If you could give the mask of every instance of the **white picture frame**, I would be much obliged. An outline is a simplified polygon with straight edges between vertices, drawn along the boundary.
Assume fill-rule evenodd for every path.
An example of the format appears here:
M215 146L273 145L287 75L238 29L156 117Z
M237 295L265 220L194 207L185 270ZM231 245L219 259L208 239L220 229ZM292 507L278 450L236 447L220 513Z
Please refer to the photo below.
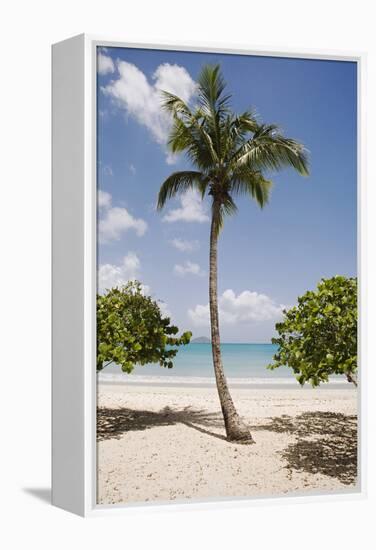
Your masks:
M81 34L52 46L52 213L53 217L52 292L53 304L52 323L52 501L54 505L82 516L122 513L126 510L159 509L163 506L154 504L103 506L96 505L96 372L95 368L96 340L95 304L96 290L96 50L98 46L208 52L351 61L357 63L358 75L358 273L361 278L359 297L359 353L360 357L359 402L358 484L354 492L343 494L273 497L273 502L286 503L294 501L335 500L364 497L366 493L366 459L365 396L366 372L364 330L365 317L364 306L365 292L364 267L365 231L364 206L366 198L363 143L364 135L363 91L365 54L345 54L341 52L260 50L248 47L236 48L221 44L138 44ZM168 504L172 509L245 506L271 502L270 497L173 504Z

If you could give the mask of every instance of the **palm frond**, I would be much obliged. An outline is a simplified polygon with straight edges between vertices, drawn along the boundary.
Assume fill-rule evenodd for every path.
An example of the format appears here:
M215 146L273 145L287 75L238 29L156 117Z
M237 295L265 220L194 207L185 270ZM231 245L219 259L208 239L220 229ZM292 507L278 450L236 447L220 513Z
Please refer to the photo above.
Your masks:
M221 148L224 158L229 159L233 156L235 151L239 150L242 145L254 134L258 127L255 113L249 110L235 116L233 113L227 115L225 120L222 124L221 139Z
M302 175L309 175L309 165L307 152L303 145L294 139L284 137L278 127L273 125L261 125L252 137L242 145L234 155L232 160L239 166L246 165L256 170L261 170L265 169L278 170L284 167L292 167Z
M237 210L233 197L240 194L246 194L252 198L263 208L268 202L272 184L264 175L265 171L276 170L286 167L293 167L299 174L308 175L309 169L308 154L303 145L294 139L286 138L277 126L259 123L256 115L251 109L235 115L230 109L230 94L226 93L226 83L221 73L219 65L210 65L203 68L198 79L197 92L197 99L194 109L177 96L166 91L162 92L164 109L172 115L172 123L168 143L169 149L174 153L184 152L195 171L185 171L172 173L162 185L158 198L158 209L162 209L168 199L193 188L197 189L203 197L207 192L213 199L212 209L213 227L218 234L223 226L225 216L234 214Z
M272 181L265 179L261 172L256 172L250 169L246 166L242 166L237 171L232 174L230 189L230 193L234 195L246 194L255 199L261 208L262 208L268 203L272 186Z
M232 197L227 193L222 202L221 207L223 211L224 214L228 216L236 213L238 209Z
M230 103L231 94L225 94L226 83L221 73L219 65L205 65L200 74L198 80L198 102L201 110L205 117L205 123L208 133L211 137L218 157L220 156L221 147L221 126L224 119L230 111L229 107Z
M163 100L162 107L173 115L173 123L169 138L168 144L173 153L180 152L185 150L193 163L200 161L200 168L218 162L218 156L213 146L213 142L211 137L206 130L203 123L204 118L202 112L198 109L193 113L184 101L175 95L162 90Z
M204 175L198 171L179 171L171 174L163 183L158 194L157 209L159 210L163 208L167 200L179 194L181 194L189 190L195 188L204 196L208 183Z
M222 229L224 224L224 217L229 216L236 214L238 210L236 205L233 199L230 194L226 192L222 195L220 203L218 200L213 200L212 206L212 210L213 228L217 238Z
M250 133L254 133L258 130L259 126L256 117L256 113L250 110L244 112L239 115L233 117L232 122L232 132L242 138L246 135Z
M216 238L218 238L218 236L223 228L224 222L224 213L221 207L213 201L212 206L212 231L213 231Z
M169 112L173 115L177 114L177 113L181 114L189 119L193 117L193 113L187 104L180 98L174 94L171 93L164 90L159 90L162 97L162 109L163 109Z
M220 70L220 66L207 64L202 69L198 79L198 93L200 104L208 109L209 112L213 112L218 107L225 109L228 105L230 94L224 95L223 93L226 87L226 83Z
M218 163L218 158L213 146L212 140L203 127L197 118L188 124L180 118L175 116L173 122L170 132L168 143L170 150L174 153L185 152L191 163L201 169L210 168L213 164Z

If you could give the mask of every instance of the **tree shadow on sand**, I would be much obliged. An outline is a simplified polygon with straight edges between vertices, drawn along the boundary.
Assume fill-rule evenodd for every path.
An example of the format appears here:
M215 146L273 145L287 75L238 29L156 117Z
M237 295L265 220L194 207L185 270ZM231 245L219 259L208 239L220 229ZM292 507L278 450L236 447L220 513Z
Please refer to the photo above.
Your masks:
M282 451L280 456L287 461L286 468L314 474L319 473L335 478L345 484L351 485L355 482L357 474L357 417L353 415L345 415L340 413L324 412L307 412L294 417L286 415L271 418L265 424L250 426L251 432L260 431L270 431L278 433L288 433L293 435L298 439ZM220 413L209 413L204 410L198 410L188 406L181 410L172 409L168 406L158 411L137 410L126 408L98 408L97 415L97 435L98 441L121 438L126 432L147 430L154 427L169 426L180 423L206 435L225 441L226 437L211 428L224 430L223 419Z
M345 415L340 413L326 412L307 412L295 417L285 416L271 418L269 424L253 426L252 430L266 430L281 433L285 432L295 435L298 439L296 443L291 444L280 454L287 462L287 468L315 474L320 473L337 479L345 484L353 484L357 476L357 417L353 415Z
M173 425L180 423L207 435L223 440L226 440L225 436L205 428L223 428L223 421L219 413L209 413L203 410L197 410L190 407L186 407L180 410L172 409L168 406L157 412L142 410L137 410L125 408L113 409L102 407L98 408L97 413L97 437L98 441L115 438L118 439L125 433L131 431L140 431L156 427Z

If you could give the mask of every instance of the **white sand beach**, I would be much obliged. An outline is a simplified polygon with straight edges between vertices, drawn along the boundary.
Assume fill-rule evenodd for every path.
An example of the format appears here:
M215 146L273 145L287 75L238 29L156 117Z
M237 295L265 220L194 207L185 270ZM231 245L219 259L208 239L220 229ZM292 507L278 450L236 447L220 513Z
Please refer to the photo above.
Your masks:
M255 441L252 446L226 442L219 402L215 388L162 387L98 384L98 504L180 501L187 499L202 500L229 497L247 497L292 494L296 492L333 492L354 490L356 478L357 393L355 389L232 389L233 397L239 412L249 425Z

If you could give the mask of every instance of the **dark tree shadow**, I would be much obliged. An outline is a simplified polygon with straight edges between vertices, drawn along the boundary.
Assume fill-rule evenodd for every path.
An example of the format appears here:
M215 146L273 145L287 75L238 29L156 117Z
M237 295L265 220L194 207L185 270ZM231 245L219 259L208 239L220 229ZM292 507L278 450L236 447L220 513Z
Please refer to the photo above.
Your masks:
M290 433L296 437L297 441L282 451L281 455L287 462L286 468L313 473L320 473L336 478L345 484L354 484L357 474L357 417L353 415L345 415L340 413L324 412L307 412L295 417L286 415L271 418L266 424L249 426L251 431L270 431L278 433ZM224 429L223 420L220 413L209 413L204 410L199 410L189 407L179 410L166 407L157 412L124 408L114 409L102 407L97 410L97 437L99 441L111 439L118 439L125 433L132 431L141 431L156 427L173 425L180 423L207 435L225 441L227 437L209 428Z
M288 446L281 454L287 462L287 468L313 473L320 473L336 478L345 484L353 484L357 476L357 415L345 415L340 413L324 412L307 412L295 417L284 415L272 418L269 422L263 425L254 426L252 430L267 430L279 433L287 432L296 436L298 441Z
M225 436L207 429L208 428L224 428L223 421L219 413L209 413L203 410L197 410L190 407L186 407L180 410L171 409L170 407L166 407L157 412L124 408L114 409L100 407L97 411L97 437L99 441L116 438L117 440L125 433L131 431L137 431L149 429L155 427L173 425L180 423L207 435L223 440L226 440Z

